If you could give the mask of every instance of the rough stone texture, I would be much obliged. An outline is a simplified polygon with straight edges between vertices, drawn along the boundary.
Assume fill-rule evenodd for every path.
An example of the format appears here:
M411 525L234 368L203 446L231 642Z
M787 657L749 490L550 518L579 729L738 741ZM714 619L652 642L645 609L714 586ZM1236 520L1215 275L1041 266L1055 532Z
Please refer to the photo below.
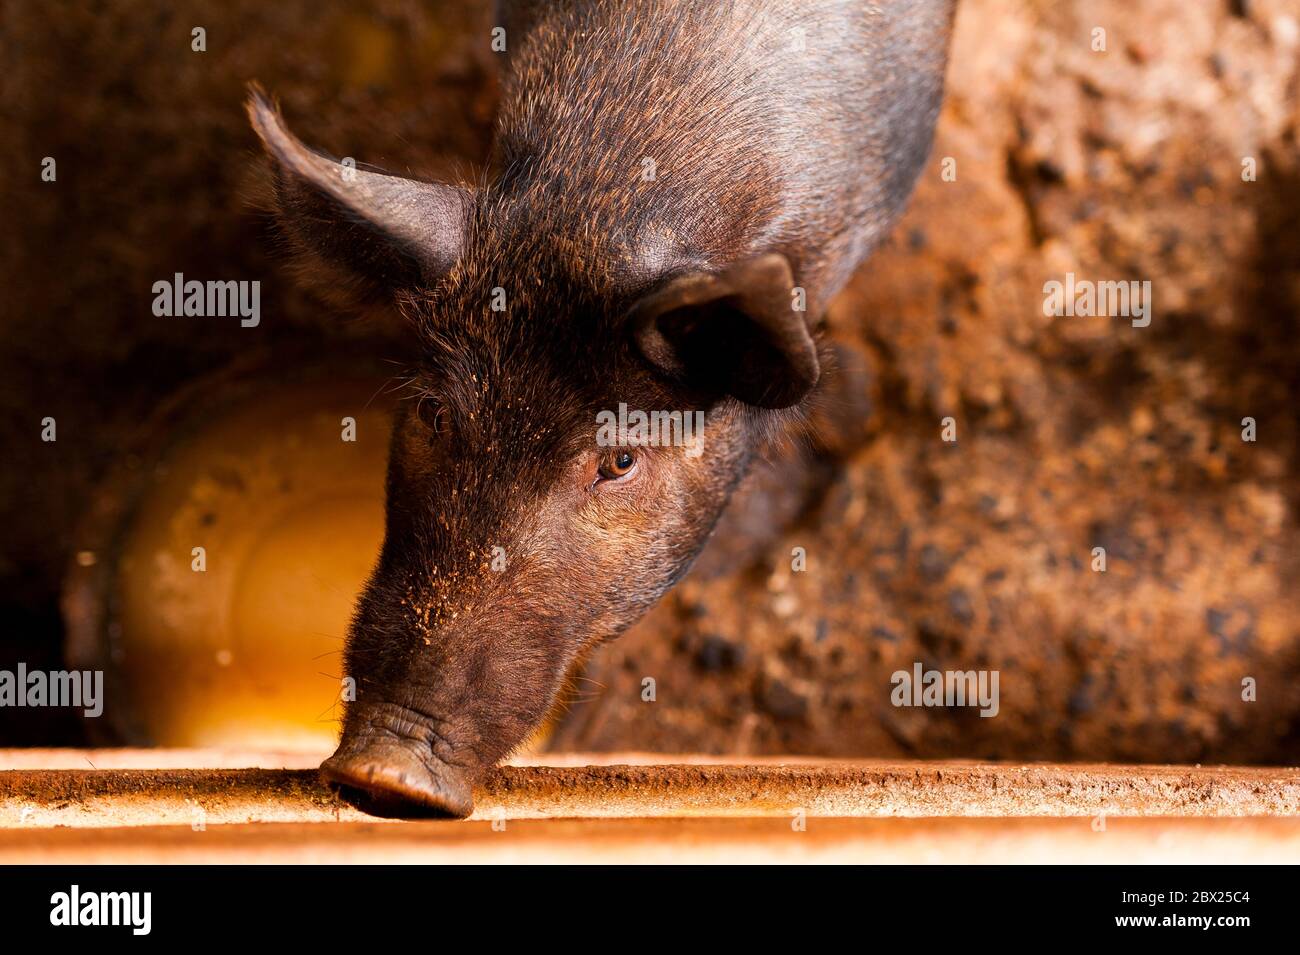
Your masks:
M742 862L1015 863L1042 862L1287 863L1300 851L1300 769L1070 765L756 759L731 765L702 756L631 753L550 755L546 764L515 764L493 771L476 791L477 809L472 821L378 821L335 799L303 754L157 749L32 750L0 750L0 863L245 862Z
M1300 551L1296 547L1300 161L1297 157L1300 6L1295 0L1184 3L1179 0L968 0L962 7L934 161L903 224L830 314L830 332L852 346L875 413L839 443L847 462L767 481L799 499L775 503L760 491L730 521L697 572L640 626L594 660L582 696L552 736L552 747L879 756L1293 762L1300 745ZM240 109L243 82L256 76L278 93L307 141L395 169L436 173L481 157L494 99L482 14L471 2L157 3L53 15L41 5L8 5L0 35L0 134L22 174L0 178L0 203L18 230L0 249L0 429L8 459L0 479L0 598L7 612L0 663L58 664L57 588L86 489L149 409L178 384L247 351L251 339L234 324L178 325L150 320L148 285L170 273L263 281L264 348L312 339L336 346L358 330L294 289L258 219L239 210L254 186L252 141ZM995 668L1001 672L1001 715L891 707L889 675L918 661L939 669ZM1118 319L1044 318L1042 284L1069 271L1089 280L1151 280L1155 312L1148 329ZM0 740L75 740L73 722L21 722L4 715ZM748 522L771 532L759 556L728 543ZM59 418L58 446L36 440L44 414ZM44 155L59 158L58 186L36 179ZM207 26L209 53L190 53L189 29ZM1242 417L1258 420L1259 441L1241 442ZM790 573L789 553L805 547L809 570ZM1258 182L1241 181L1242 157L1258 160ZM944 416L957 420L958 442L939 440ZM1258 702L1241 701L1242 678L1258 680ZM1108 572L1090 571L1095 546L1107 548ZM956 159L957 181L941 181L941 158ZM1093 28L1107 29L1106 52L1090 50ZM641 701L644 677L657 680L656 702Z

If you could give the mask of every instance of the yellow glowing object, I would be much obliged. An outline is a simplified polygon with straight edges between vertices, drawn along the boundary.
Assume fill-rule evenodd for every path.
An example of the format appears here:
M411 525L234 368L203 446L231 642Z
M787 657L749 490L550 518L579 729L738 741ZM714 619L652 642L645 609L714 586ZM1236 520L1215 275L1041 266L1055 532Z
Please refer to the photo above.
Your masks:
M359 592L375 562L383 533L383 489L392 407L375 396L383 381L330 377L314 384L288 383L255 388L185 434L169 437L165 452L149 463L129 515L115 533L113 565L104 582L112 610L98 614L107 628L112 691L128 698L107 703L147 741L158 745L329 750L337 733L344 635Z

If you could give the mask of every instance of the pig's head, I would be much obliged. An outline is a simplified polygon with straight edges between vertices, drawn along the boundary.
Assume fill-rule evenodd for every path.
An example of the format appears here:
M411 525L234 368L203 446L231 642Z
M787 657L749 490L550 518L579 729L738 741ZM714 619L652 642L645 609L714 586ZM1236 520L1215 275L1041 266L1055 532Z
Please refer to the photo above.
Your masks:
M790 264L773 253L729 262L677 262L654 242L608 243L620 231L591 218L565 221L546 196L522 195L501 184L474 190L351 169L306 148L287 131L274 108L256 93L249 104L252 122L276 164L279 216L291 241L364 297L392 297L411 323L418 344L411 358L411 395L397 413L388 471L386 540L347 637L344 673L356 680L356 700L346 705L340 748L323 766L325 776L375 812L469 814L473 780L527 738L553 706L576 662L644 613L690 567L754 453L788 409L796 408L819 379L819 355L793 295ZM705 412L705 426L692 445L650 446L601 441L598 414L631 410Z

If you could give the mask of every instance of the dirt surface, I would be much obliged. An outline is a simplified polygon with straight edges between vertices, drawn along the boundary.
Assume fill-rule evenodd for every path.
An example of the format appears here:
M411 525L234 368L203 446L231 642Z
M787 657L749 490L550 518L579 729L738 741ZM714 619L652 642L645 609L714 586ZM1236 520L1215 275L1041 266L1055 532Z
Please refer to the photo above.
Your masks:
M12 770L91 769L232 769L255 768L286 769L315 769L330 751L237 750L216 748L24 748L20 749L0 749L0 771Z
M1181 0L963 0L934 157L904 223L831 311L828 328L860 357L856 382L875 410L833 443L843 458L757 479L694 573L640 626L600 654L551 745L562 750L818 754L886 757L1293 763L1300 748L1300 594L1297 551L1300 258L1300 8L1294 0L1186 3ZM0 477L0 598L6 614L0 665L59 666L58 581L79 547L74 531L92 484L118 462L125 439L169 392L252 351L314 342L326 349L360 348L361 326L302 293L279 263L264 220L244 210L257 182L254 142L240 107L245 82L256 77L280 95L299 135L316 146L413 175L444 175L482 159L495 100L486 5L452 0L370 0L344 4L148 1L87 11L10 4L0 38L0 137L25 173L0 179L0 202L22 239L0 244L0 429L8 462ZM263 322L254 334L230 324L160 322L149 313L150 283L179 271L191 277L263 281ZM1118 319L1046 319L1042 284L1072 271L1089 280L1151 280L1155 313L1146 329ZM919 661L929 668L999 670L1001 712L891 707L889 675ZM61 710L0 716L0 742L77 742L82 727ZM58 158L58 183L41 183L36 172L44 155ZM58 417L58 444L38 441L42 416ZM208 53L190 52L190 28L208 28ZM958 441L940 441L941 418L955 419ZM1241 441L1244 416L1257 419L1258 441ZM807 571L791 572L792 548L806 549ZM1091 570L1094 547L1106 548L1107 572ZM1095 28L1108 30L1105 51L1091 49ZM1256 181L1242 181L1244 158L1258 164ZM647 676L657 681L655 703L641 698ZM955 159L956 180L943 181L943 159Z
M1253 768L1006 765L955 762L817 761L767 761L743 765L712 763L689 758L658 764L602 763L583 765L577 755L558 766L504 766L490 773L476 790L475 819L724 816L897 816L1241 816L1300 815L1300 771ZM371 818L338 800L312 769L29 769L0 771L0 827L86 827L365 820Z
M1122 862L1144 864L1264 863L1285 864L1300 860L1300 821L1289 819L1111 819L1101 831L1083 819L813 819L802 832L782 819L663 819L529 820L519 822L415 823L398 826L351 823L332 825L226 825L196 831L186 826L91 830L0 830L0 864L43 863L310 863L334 865L352 863L625 863L668 864L703 863L1045 864Z
M698 755L572 754L548 758L554 765L515 764L495 770L476 791L477 809L471 821L377 821L338 801L310 767L314 754L178 750L0 750L0 848L0 864L145 862L216 863L788 862L975 863L1045 862L1284 863L1300 860L1300 770L1177 767L757 759L741 766ZM100 769L37 768L81 765L89 760ZM227 768L241 760L260 768Z

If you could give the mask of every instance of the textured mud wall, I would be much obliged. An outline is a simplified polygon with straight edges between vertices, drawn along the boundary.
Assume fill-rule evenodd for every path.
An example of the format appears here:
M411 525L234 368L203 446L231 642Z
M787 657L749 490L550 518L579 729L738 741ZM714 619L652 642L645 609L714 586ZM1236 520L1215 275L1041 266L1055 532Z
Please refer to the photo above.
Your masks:
M675 749L1160 760L1295 760L1300 744L1300 550L1296 545L1297 404L1300 399L1300 158L1296 150L1300 3L974 1L962 4L934 159L905 221L831 313L833 331L864 348L874 412L865 444L811 496L803 518L743 571L683 586L643 626L607 651L581 689L599 702L576 710L561 742L587 748L661 745ZM894 708L890 675L919 661L928 669L1000 670L1001 712L986 720L969 709ZM1043 284L1070 271L1083 280L1150 280L1154 311L1144 329L1123 318L1045 317ZM791 572L792 548L806 548L807 571ZM941 418L955 418L957 442L941 441ZM1258 441L1242 441L1242 418L1257 419ZM1106 548L1106 573L1093 572L1093 547ZM656 703L641 701L643 678L655 678ZM1244 677L1257 680L1257 701L1242 701ZM1094 27L1106 29L1106 51L1092 50ZM1257 181L1242 181L1245 157L1256 160ZM944 181L943 158L955 159L956 181Z
M1299 2L970 0L962 5L935 155L905 221L830 314L830 331L849 346L872 410L859 431L836 436L842 458L758 476L694 574L636 629L595 657L552 747L975 757L1293 761L1300 748L1300 559L1296 539L1300 271ZM470 166L484 152L495 96L486 12L470 2L154 4L81 12L79 4L6 4L0 17L0 136L13 158L0 187L9 235L0 248L0 422L8 462L0 475L0 594L10 621L0 640L0 664L57 665L57 586L86 490L153 405L182 382L249 352L311 341L352 348L359 328L294 288L265 227L243 201L255 188L253 141L240 110L244 82L256 76L282 98L300 136L333 152L419 175ZM263 325L254 337L233 322L158 323L149 312L151 282L179 271L196 278L262 279ZM1001 712L892 707L890 674L920 661L926 668L998 670ZM1071 272L1081 279L1151 281L1152 322L1043 315L1043 284ZM0 740L71 738L78 728L61 722L14 724L5 715ZM59 418L58 446L37 441L42 416ZM41 157L58 158L58 183L39 182ZM207 28L207 53L190 51L193 26ZM1242 441L1242 418L1256 419L1258 441ZM792 548L805 548L807 570L791 571ZM1093 571L1093 548L1106 548L1106 573ZM1242 701L1244 677L1257 680L1257 700ZM943 418L954 418L957 441L941 440ZM655 679L655 702L643 701L644 678Z

